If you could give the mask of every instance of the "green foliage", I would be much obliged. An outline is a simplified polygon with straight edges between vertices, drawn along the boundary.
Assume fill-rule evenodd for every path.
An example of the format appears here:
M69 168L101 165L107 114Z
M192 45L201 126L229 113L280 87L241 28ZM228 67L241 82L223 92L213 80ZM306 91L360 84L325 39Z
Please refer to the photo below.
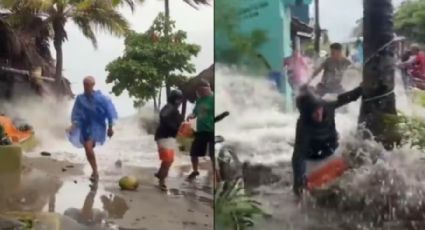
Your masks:
M174 21L170 21L161 13L157 17L148 31L144 33L138 33L132 32L125 38L125 50L123 56L118 58L107 65L106 69L109 73L106 82L113 85L112 92L118 96L122 94L125 89L134 99L136 107L142 105L147 101L156 98L164 82L167 81L172 86L179 86L186 81L187 77L181 73L195 73L195 65L189 61L201 51L199 46L185 42L187 37L186 32L179 30L175 31L175 25Z
M397 116L393 115L385 115L385 123L394 125L395 129L392 131L402 137L402 145L409 144L411 147L420 149L421 150L425 150L425 120L415 117L410 117L400 112Z
M257 49L268 40L266 33L259 29L247 34L242 34L239 30L239 18L235 9L231 4L231 1L216 1L216 9L221 9L215 11L215 25L217 25L215 34L216 41L220 40L227 44L216 43L215 49L216 61L222 63L240 65L249 62L249 63L256 62L258 66L262 64L257 55L258 54Z
M43 15L43 25L49 27L53 32L55 39L63 41L67 39L65 27L68 20L72 20L79 28L85 37L87 37L97 48L97 40L95 34L96 30L108 31L112 34L119 36L125 35L129 30L129 24L122 14L116 9L117 4L125 4L134 5L134 2L130 0L113 1L109 0L52 0L48 1L42 0L0 0L0 8L11 10L12 14L9 18L15 26L22 27L33 26L28 24L32 22L31 18L40 18L39 15Z
M136 3L138 2L142 3L146 1L144 0L111 0L112 5L114 8L117 7L122 6L126 6L130 7L130 8L133 12L135 11Z
M215 203L214 207L215 215L215 223L216 229L227 230L246 230L255 225L255 218L264 216L265 214L259 206L259 203L253 200L248 196L244 194L244 190L239 179L231 182L221 182L218 187L215 193Z
M413 90L411 95L413 100L413 103L419 106L425 107L425 92L421 90Z
M398 32L403 35L408 37L413 40L420 42L425 43L425 0L413 0L415 1L410 0L403 3L398 10L395 15L395 27Z

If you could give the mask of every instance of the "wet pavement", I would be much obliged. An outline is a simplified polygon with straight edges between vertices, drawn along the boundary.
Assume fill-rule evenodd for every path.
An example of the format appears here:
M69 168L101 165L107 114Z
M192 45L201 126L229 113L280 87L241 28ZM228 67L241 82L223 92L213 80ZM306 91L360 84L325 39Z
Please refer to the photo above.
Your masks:
M63 162L44 157L26 159L26 164L32 165L24 168L21 173L16 173L9 175L0 175L0 180L2 187L0 194L0 214L13 212L26 213L56 214L53 218L73 226L71 229L130 229L134 230L149 229L159 230L164 229L177 229L209 230L213 229L213 206L211 180L205 170L195 183L186 182L183 176L188 174L190 167L180 167L171 172L171 176L168 182L169 192L160 192L153 175L155 170L150 168L139 168L122 165L105 168L101 171L101 179L96 185L89 182L88 177L83 173L84 169L80 165ZM140 185L136 191L122 191L118 185L118 180L124 175L134 175L139 179ZM65 229L62 225L61 229Z

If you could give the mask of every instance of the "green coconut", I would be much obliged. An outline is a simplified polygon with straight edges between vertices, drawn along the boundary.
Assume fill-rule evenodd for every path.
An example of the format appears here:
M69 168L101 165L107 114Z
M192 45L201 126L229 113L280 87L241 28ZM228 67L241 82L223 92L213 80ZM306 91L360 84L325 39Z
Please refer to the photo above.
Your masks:
M121 189L126 190L136 190L138 188L139 184L139 182L137 178L133 176L123 176L119 181L119 185Z

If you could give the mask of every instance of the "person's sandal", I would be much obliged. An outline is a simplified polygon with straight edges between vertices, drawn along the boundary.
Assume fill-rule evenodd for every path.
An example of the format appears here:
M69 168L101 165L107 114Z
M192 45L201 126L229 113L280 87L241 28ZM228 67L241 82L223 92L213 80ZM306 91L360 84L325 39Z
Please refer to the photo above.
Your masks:
M194 181L192 180L196 179L197 176L199 176L199 172L195 171L191 173L187 178L188 181Z

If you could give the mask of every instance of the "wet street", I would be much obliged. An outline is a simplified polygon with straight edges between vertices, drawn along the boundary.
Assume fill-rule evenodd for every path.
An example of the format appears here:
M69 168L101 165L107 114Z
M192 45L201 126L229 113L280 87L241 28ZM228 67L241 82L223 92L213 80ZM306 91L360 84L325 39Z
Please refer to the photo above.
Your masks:
M60 229L165 229L212 229L212 190L208 185L209 179L205 177L200 177L197 183L186 183L180 175L187 174L184 168L180 168L170 180L168 193L161 192L156 186L156 182L153 178L154 169L144 169L132 167L116 167L108 169L97 185L91 184L88 179L83 173L82 166L66 162L62 162L48 158L31 159L27 158L24 163L28 166L23 170L21 175L9 176L9 180L3 179L3 185L8 185L6 190L2 190L0 199L2 212L6 213L15 212L42 215L46 213L60 214L54 218L61 220ZM137 175L141 186L135 191L121 191L116 182L124 175ZM73 227L67 228L72 223Z
M118 123L115 136L105 145L95 149L99 168L100 180L96 187L89 180L90 170L82 149L75 149L65 140L64 131L68 124L64 119L53 120L47 125L41 117L48 112L66 115L66 111L55 110L53 106L46 106L46 111L34 114L28 121L33 125L40 143L35 149L24 154L21 173L17 170L5 174L0 172L0 219L18 218L35 220L33 224L41 224L34 229L68 229L72 230L97 229L162 230L170 229L183 230L213 230L213 198L212 179L207 172L211 169L208 160L202 160L201 175L194 183L184 181L191 170L189 156L185 153L178 154L167 181L169 190L166 194L158 188L155 175L159 162L153 136L146 133L138 124L138 118L127 118ZM135 191L122 191L117 183L122 177L132 175L139 179L139 188ZM26 114L31 107L16 111L19 115ZM46 223L52 223L53 228L44 228Z

